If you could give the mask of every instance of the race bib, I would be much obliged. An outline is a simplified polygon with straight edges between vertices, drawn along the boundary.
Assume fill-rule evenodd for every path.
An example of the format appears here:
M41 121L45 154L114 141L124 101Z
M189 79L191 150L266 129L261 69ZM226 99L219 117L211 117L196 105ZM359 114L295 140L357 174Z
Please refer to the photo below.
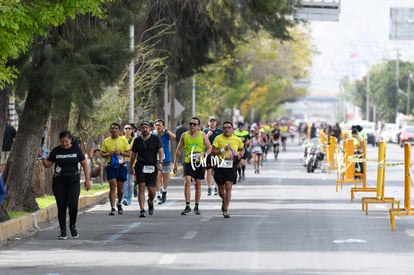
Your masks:
M118 158L119 165L123 165L125 161L124 160L123 156L119 155Z
M272 144L278 144L279 143L279 139L272 139Z
M257 154L261 154L262 152L262 150L260 146L254 146L252 152Z
M143 173L150 174L155 172L155 166L151 165L144 165L143 169Z
M229 159L223 159L220 165L220 168L233 168L233 160Z

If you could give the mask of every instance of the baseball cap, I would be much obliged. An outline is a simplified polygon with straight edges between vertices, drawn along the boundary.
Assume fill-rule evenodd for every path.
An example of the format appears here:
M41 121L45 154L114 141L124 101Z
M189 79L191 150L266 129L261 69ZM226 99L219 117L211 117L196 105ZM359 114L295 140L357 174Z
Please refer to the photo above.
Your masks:
M208 119L209 121L213 120L216 121L216 118L214 116L210 116Z
M140 121L140 126L145 125L149 126L150 128L151 126L151 124L147 121L142 121L141 123Z

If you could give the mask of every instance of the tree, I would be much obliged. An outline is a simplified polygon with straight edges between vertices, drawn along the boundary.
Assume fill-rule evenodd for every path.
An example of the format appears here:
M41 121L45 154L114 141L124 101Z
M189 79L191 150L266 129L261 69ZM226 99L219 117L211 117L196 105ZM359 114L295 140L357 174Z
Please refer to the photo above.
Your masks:
M175 98L178 82L191 76L204 66L213 62L217 57L211 55L213 48L215 53L224 56L233 50L236 42L243 40L245 33L250 30L257 31L264 30L274 37L284 40L290 39L288 28L296 23L291 17L285 16L293 13L292 7L286 0L268 1L240 0L236 1L211 1L203 0L197 1L175 0L158 0L154 1L142 1L147 11L147 17L144 21L144 29L150 28L154 23L162 20L168 25L173 25L173 32L162 40L159 46L169 54L166 62L170 85L170 98ZM146 35L153 36L154 32L147 32ZM169 111L174 112L174 103Z
M52 110L52 124L50 128L57 137L57 131L67 129L69 114L73 102L78 108L87 110L92 105L93 99L99 96L105 86L114 82L131 58L127 45L128 36L121 33L117 27L94 17L86 16L79 16L74 19L68 18L64 25L50 28L47 37L37 37L32 48L29 61L23 66L19 83L28 92L18 134L15 141L15 148L19 150L12 150L5 174L5 178L8 185L8 191L7 210L28 210L32 211L38 208L34 195L32 181L37 152L43 129ZM83 115L88 112L78 112ZM128 29L123 32L127 33Z
M292 40L282 42L269 36L264 32L252 33L246 35L248 43L239 43L232 56L227 57L217 64L213 64L205 67L204 72L197 75L199 81L197 97L205 96L199 100L207 103L199 107L205 119L211 113L221 114L228 108L240 109L243 116L248 117L250 111L254 109L254 121L268 120L279 104L303 95L305 90L293 87L293 81L307 78L307 69L311 62L311 51L309 39L304 30L299 27L291 30ZM221 105L214 104L218 100ZM211 106L215 107L212 111Z
M17 78L17 70L14 66L10 66L9 60L18 58L22 52L26 52L30 47L33 40L36 34L45 35L49 26L58 26L69 17L73 18L78 14L90 12L94 15L99 15L101 12L100 4L104 2L109 2L104 0L82 0L74 2L73 0L62 0L58 2L51 0L23 1L4 0L0 4L0 76L0 88L3 89L6 83L11 84L13 79Z
M406 94L408 83L407 84L408 76L412 70L414 72L414 64L407 62L399 62L399 76L396 75L396 61L394 60L374 66L369 70L369 88L370 86L369 97L371 106L376 105L376 119L385 122L395 122L396 116L398 112L402 113L406 113L407 103L408 98ZM351 98L352 103L361 109L362 114L366 114L367 86L367 75L361 79L355 82L355 89L346 89ZM373 117L373 111L370 107L370 117Z

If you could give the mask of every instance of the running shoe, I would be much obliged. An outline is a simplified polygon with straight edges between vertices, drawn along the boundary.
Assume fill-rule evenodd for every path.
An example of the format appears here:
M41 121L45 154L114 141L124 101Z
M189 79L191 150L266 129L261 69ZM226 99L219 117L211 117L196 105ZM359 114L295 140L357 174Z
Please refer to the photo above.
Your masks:
M211 188L208 188L207 195L207 196L211 196L211 190L212 192Z
M181 215L185 215L189 213L191 213L191 207L188 205L187 204L185 208L181 213Z
M122 201L122 204L126 206L128 205L128 203L127 199L124 198Z
M123 209L121 204L117 204L118 214L121 215L123 214Z
M149 215L153 215L154 211L154 204L150 202L150 200L147 201L148 205L148 213Z
M158 204L161 205L163 203L161 195L159 195L158 197L157 195Z
M66 240L67 239L67 235L66 232L61 232L59 236L58 237L59 240Z
M145 218L146 217L145 212L145 211L143 208L141 211L140 209L140 213L139 217L141 218Z
M73 238L78 238L79 236L79 234L78 233L75 225L74 225L70 226L70 228L71 234Z
M223 217L226 218L230 218L230 216L227 211L223 211Z
M167 191L162 191L162 198L161 199L162 203L165 203L167 199Z
M133 194L135 198L138 197L138 190L136 185L134 185L133 190Z
M218 194L218 190L215 186L214 191L214 195L217 196Z
M201 214L199 209L197 205L194 209L194 212L196 215L200 215Z
M115 216L116 211L115 208L111 208L111 210L109 214L111 216Z

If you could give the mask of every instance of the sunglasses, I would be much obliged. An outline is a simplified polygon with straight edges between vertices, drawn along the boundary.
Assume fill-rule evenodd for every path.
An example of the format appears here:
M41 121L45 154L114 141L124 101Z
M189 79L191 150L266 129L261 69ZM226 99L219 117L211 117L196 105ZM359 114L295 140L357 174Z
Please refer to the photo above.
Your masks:
M192 126L197 126L199 124L190 122L189 125Z
M131 128L127 127L125 128L123 129L125 130L131 130Z

